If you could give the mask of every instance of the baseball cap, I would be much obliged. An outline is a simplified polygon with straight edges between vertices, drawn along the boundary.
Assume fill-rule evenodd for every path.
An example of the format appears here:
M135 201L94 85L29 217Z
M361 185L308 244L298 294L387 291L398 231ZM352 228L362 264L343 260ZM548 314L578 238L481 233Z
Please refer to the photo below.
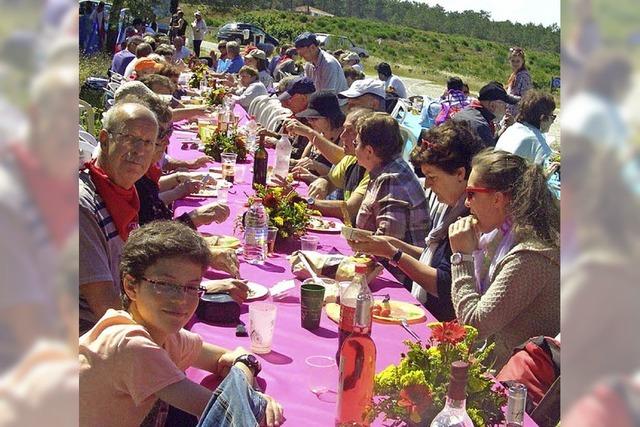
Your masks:
M361 80L357 80L352 83L349 89L341 92L338 95L339 98L356 98L362 96L366 94L370 94L375 95L383 99L385 99L386 96L383 82L379 80L369 79L365 79Z
M348 52L344 54L341 59L344 61L350 61L355 60L359 61L360 59L359 55L357 53L353 52Z
M194 16L201 16L201 12L200 11L196 11L195 13L194 11Z
M314 93L310 96L307 109L295 115L298 118L334 117L343 115L336 94L331 91L322 90Z
M282 101L290 99L293 95L300 94L310 94L316 91L315 85L313 81L307 77L300 77L292 82L290 86L282 93L278 97L279 100Z
M310 32L305 32L301 34L295 39L295 40L294 44L296 48L305 47L312 45L316 45L320 44L318 42L315 34Z
M252 50L247 54L246 53L245 58L250 58L266 60L266 56L265 52L257 48Z
M494 81L486 85L480 89L479 93L478 100L483 101L491 101L498 100L503 101L509 104L518 104L518 99L508 94L502 85L498 82Z

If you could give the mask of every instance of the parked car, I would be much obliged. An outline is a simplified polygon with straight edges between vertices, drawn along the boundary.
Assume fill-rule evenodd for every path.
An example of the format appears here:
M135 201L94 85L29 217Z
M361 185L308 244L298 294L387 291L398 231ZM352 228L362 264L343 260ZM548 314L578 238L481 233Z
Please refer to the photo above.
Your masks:
M331 51L340 50L351 51L357 53L361 58L365 58L369 56L368 52L363 48L356 46L348 37L331 34L321 33L316 33L317 40L320 42L320 46L326 50Z
M259 42L261 38L264 43L269 43L275 46L279 46L279 40L268 34L264 29L254 24L234 22L235 23L228 23L224 25L218 30L217 37L218 41L224 40L231 41L236 41L241 44L248 44L250 41Z

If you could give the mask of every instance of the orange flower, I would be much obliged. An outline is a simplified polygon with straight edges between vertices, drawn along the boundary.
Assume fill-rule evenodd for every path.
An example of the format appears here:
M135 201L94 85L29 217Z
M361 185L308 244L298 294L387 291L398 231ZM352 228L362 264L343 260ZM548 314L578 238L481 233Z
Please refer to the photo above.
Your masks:
M263 205L266 207L271 208L275 208L277 205L277 200L273 194L269 193L267 193L263 199Z
M457 323L457 321L453 321L449 322L442 322L437 324L432 327L432 335L435 340L441 343L448 343L455 344L463 340L466 334L465 328Z
M398 406L406 409L409 415L409 418L414 422L419 423L424 415L432 404L433 400L429 389L426 385L420 384L414 384L406 387L401 390L399 395Z

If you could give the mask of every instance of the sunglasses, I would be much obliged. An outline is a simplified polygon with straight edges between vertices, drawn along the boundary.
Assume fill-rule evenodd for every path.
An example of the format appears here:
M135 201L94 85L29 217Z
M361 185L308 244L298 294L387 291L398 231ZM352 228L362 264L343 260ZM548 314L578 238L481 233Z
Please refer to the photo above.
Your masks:
M492 193L498 191L493 189L482 187L477 187L467 186L465 190L466 195L467 199L472 199L475 195L475 193Z

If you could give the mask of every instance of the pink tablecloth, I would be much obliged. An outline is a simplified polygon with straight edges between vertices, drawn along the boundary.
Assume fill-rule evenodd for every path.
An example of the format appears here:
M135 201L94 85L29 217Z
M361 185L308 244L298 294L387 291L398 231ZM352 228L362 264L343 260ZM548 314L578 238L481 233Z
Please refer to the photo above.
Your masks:
M296 288L291 290L286 298L276 302L277 308L276 327L271 354L259 356L264 368L260 375L265 392L275 397L284 407L288 426L333 426L336 404L318 399L308 388L311 373L305 362L306 357L317 355L335 356L338 343L338 327L324 312L319 329L315 331L304 330L300 325L299 283L296 279ZM402 340L411 338L401 326L373 323L372 337L377 347L376 369L380 371L390 364L398 362L405 347ZM280 281L294 278L285 253L277 253L275 257L270 257L263 267L241 262L240 270L243 278L271 287ZM230 218L224 223L200 227L199 231L233 236L233 219L245 210L246 194L252 194L251 184L252 170L251 162L246 164L247 171L244 183L235 183L229 194ZM238 346L251 347L249 338L235 337L235 327L213 326L197 321L192 325L191 330L201 335L205 341L230 348ZM419 304L387 271L370 284L375 296L389 294L392 299ZM311 233L320 237L320 252L336 251L346 255L352 252L340 234ZM185 137L183 132L176 131L168 152L174 158L189 159L202 155L196 150L182 150L176 139ZM175 216L215 199L185 199L176 202ZM208 376L207 372L192 368L187 371L188 377L194 381L201 382ZM427 339L430 334L425 322L411 326L420 337ZM248 326L248 304L243 304L241 319ZM235 113L243 115L240 124L246 121L246 113L237 105ZM211 271L206 274L209 279L227 277ZM269 164L274 162L274 150L269 150ZM427 321L435 321L434 317L428 314ZM525 425L535 425L532 421ZM334 376L337 382L337 369Z

